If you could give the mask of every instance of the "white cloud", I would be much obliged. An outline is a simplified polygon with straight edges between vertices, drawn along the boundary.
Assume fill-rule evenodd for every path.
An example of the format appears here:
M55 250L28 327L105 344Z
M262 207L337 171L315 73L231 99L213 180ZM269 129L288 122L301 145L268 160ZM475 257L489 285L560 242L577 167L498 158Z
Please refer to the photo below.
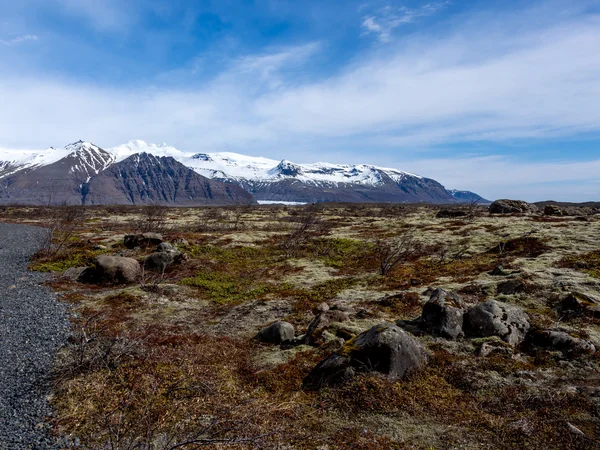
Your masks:
M13 38L4 40L0 40L0 43L6 46L11 46L18 45L23 43L32 41L36 41L39 39L37 35L31 34L25 34L27 35L23 35L17 36Z
M236 151L306 162L329 159L333 162L370 162L397 167L434 178L452 188L471 189L490 197L513 195L530 199L558 198L563 185L575 183L562 193L574 200L598 196L600 162L577 163L577 154L571 154L571 161L530 163L503 156L451 157L431 160L414 150L442 143L482 142L486 144L513 139L535 140L578 135L583 132L600 132L600 53L596 52L600 36L600 16L570 14L540 16L531 12L518 11L504 17L467 17L433 38L428 33L414 34L400 41L357 56L353 62L326 76L298 76L311 71L313 60L325 46L316 42L234 59L221 74L201 85L166 89L164 85L117 88L48 77L43 71L30 77L20 73L10 77L10 67L4 64L0 73L0 96L7 107L0 108L0 146L38 148L57 146L82 138L108 147L136 138L157 142L168 142L188 151Z
M72 16L86 20L94 26L97 30L103 31L126 30L128 26L135 22L136 18L136 10L134 7L134 2L128 2L120 0L51 0L64 12Z
M363 17L363 20L361 25L364 30L362 35L376 34L380 41L386 43L391 41L393 31L402 25L414 22L420 18L434 15L450 2L448 1L434 3L429 3L416 8L409 8L405 6L397 7L387 6L379 10L374 14Z
M480 156L449 158L421 159L397 163L406 170L423 174L435 179L448 187L472 190L489 199L495 199L499 197L520 198L530 201L554 200L561 201L598 201L600 197L600 185L598 177L600 170L600 159L581 161L567 159L543 162L524 161L503 155L494 155L490 156Z

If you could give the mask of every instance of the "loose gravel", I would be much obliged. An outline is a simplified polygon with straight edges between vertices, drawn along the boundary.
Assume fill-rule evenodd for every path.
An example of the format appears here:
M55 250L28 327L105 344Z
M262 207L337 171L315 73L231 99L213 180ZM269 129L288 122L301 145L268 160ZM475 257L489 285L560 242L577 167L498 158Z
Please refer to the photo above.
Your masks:
M51 438L46 418L53 414L47 399L51 388L50 377L55 354L67 338L68 320L66 308L57 302L55 296L48 287L39 285L46 277L42 274L27 271L27 265L30 258L47 239L48 231L42 228L13 224L0 223L0 449L58 449L56 441Z

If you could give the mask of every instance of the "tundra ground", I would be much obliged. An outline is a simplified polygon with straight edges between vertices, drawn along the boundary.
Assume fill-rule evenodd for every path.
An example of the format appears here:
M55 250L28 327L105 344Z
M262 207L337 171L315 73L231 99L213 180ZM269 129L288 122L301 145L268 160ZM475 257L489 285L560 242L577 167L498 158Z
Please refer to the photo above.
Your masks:
M4 221L52 226L53 242L32 261L31 269L55 273L52 286L72 310L72 337L56 363L53 403L56 412L55 433L72 436L87 448L133 449L216 448L363 449L600 448L600 351L571 357L553 349L508 348L481 356L482 344L507 347L494 338L448 340L426 335L418 337L432 352L428 367L406 379L393 382L376 373L361 374L346 384L309 392L301 382L314 365L349 339L376 324L418 318L432 288L451 289L472 305L492 298L524 309L534 329L557 329L600 346L600 315L584 308L570 313L559 307L569 297L593 306L600 301L600 217L583 210L573 216L513 215L490 216L484 208L465 208L466 217L436 219L437 207L388 205L313 205L212 208L113 207L9 208L1 214ZM125 248L124 235L155 231L187 255L187 260L168 266L163 273L144 271L137 283L122 285L84 284L62 276L67 269L90 265L99 254L117 254L143 261L155 247ZM350 319L325 326L310 345L272 346L253 339L259 330L277 320L288 321L302 336L323 302L348 311ZM517 287L508 293L498 285L515 280ZM389 260L394 250L402 258Z

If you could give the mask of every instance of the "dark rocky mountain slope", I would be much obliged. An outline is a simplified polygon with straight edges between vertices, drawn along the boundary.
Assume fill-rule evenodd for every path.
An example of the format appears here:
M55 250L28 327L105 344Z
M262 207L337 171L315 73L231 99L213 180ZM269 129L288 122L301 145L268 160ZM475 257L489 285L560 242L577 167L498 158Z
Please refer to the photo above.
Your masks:
M209 179L193 171L171 157L157 157L147 153L140 153L114 164L104 171L90 180L83 196L83 202L90 205L109 204L159 204L184 206L246 204L255 203L254 196L238 186Z
M38 205L81 204L83 193L89 180L114 162L114 156L97 146L79 141L66 147L72 151L63 158L53 163L39 167L27 167L1 179L0 184L0 204L14 203Z

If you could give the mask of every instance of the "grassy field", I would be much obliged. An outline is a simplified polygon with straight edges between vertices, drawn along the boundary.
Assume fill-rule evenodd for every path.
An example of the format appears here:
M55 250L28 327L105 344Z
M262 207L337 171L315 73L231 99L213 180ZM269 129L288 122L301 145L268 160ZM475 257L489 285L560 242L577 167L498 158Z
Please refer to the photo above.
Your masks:
M51 226L54 241L33 260L31 269L54 273L51 283L61 300L72 306L73 336L56 363L54 404L56 433L74 436L86 447L99 449L252 448L309 449L431 449L530 448L539 449L600 448L600 352L570 359L555 351L519 348L476 357L479 347L493 338L451 341L426 335L418 337L433 354L427 368L401 381L390 381L377 374L361 374L345 385L307 392L301 381L315 364L336 349L340 337L352 337L376 324L418 317L432 287L457 291L469 305L493 298L525 309L534 329L557 328L600 345L600 319L588 314L564 315L555 308L565 296L600 300L600 215L559 216L527 215L490 216L484 208L464 208L469 215L454 219L436 219L437 206L333 204L329 205L208 208L117 207L7 208L1 220ZM188 257L160 273L145 272L137 283L113 286L84 284L62 277L65 269L90 265L99 254L117 254L143 261L155 248L127 249L123 244L124 234L158 232ZM279 319L292 323L302 335L322 302L348 308L351 320L331 324L320 332L314 344L282 347L259 343L253 338L260 329ZM522 281L522 289L511 295L497 293L497 285L508 278ZM501 264L505 277L488 273Z

